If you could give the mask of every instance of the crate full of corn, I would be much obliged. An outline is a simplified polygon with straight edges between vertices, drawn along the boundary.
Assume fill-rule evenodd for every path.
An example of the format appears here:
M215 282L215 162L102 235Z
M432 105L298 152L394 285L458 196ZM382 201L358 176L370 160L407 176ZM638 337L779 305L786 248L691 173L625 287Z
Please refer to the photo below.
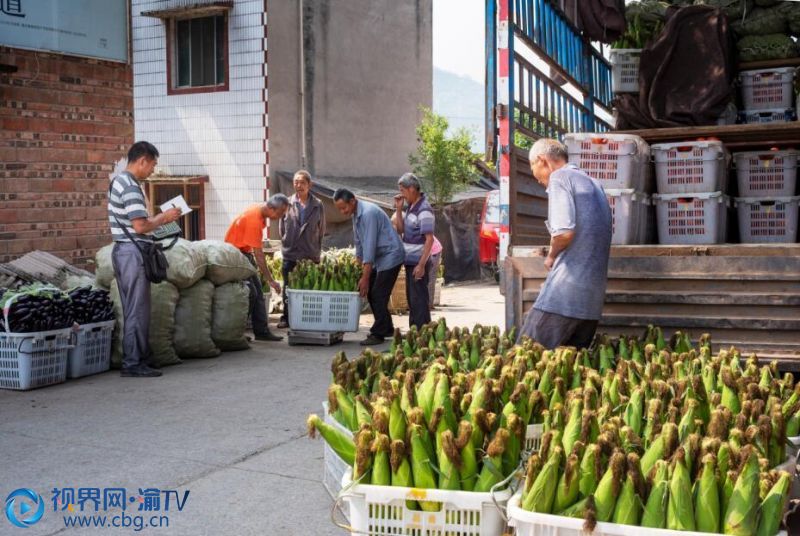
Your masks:
M787 431L794 432L800 424L800 391L791 374L780 376L774 363L762 364L755 355L744 357L734 347L713 352L710 337L702 335L695 345L685 331L666 339L661 329L649 325L642 337L599 337L591 350L568 348L549 350L526 338L516 344L515 332L501 333L497 327L448 328L443 320L402 335L396 332L388 352L380 354L368 349L352 360L340 352L333 360L328 398L330 415L356 437L352 438L311 415L308 423L353 469L344 496L369 491L366 486L403 487L391 519L419 520L443 510L442 501L409 489L485 493L521 474L524 482L516 502L520 516L510 518L524 535L524 517L548 516L567 524L607 524L668 530L775 535L793 476L793 463L787 464ZM366 503L366 519L374 519L389 502ZM526 445L530 424L538 435L538 448ZM432 527L439 526L435 515L428 518ZM380 525L396 531L401 525Z

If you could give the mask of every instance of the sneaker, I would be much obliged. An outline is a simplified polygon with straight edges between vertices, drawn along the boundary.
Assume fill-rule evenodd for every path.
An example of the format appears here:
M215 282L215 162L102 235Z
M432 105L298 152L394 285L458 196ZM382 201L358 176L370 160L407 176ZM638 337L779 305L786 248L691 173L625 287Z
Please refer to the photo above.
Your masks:
M143 364L141 364L133 367L125 368L123 367L120 372L120 377L159 377L164 374L160 371Z
M277 324L277 328L282 329L284 329L289 328L289 324L287 319L281 318Z
M283 340L283 336L276 335L268 331L261 334L255 334L254 337L256 341L279 341Z
M367 346L378 345L384 343L384 338L377 336L373 334L370 334L363 340L360 343L361 346Z

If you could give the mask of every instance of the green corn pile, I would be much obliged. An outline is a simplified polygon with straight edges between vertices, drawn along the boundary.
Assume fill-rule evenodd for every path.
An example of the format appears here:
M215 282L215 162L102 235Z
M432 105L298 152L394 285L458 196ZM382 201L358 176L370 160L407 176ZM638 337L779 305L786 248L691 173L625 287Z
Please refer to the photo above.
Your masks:
M319 264L309 260L305 260L298 263L289 275L289 288L300 290L338 291L352 292L357 291L358 282L362 274L362 268L357 262L354 256L340 255L337 259L326 255Z
M780 514L787 499L791 475L773 468L784 462L787 431L795 433L800 426L800 390L789 373L781 378L774 363L760 364L755 355L744 357L734 347L713 352L708 335L693 346L687 333L678 332L667 341L659 328L649 327L642 337L598 338L591 351L560 348L550 352L528 338L515 345L515 333L501 333L497 327L448 328L444 320L395 336L387 353L368 351L349 361L342 351L333 359L328 401L334 419L355 433L355 439L330 433L316 416L309 417L309 425L319 431L343 459L354 466L354 478L374 484L475 491L486 491L515 471L527 455L520 503L524 509L585 519L588 530L598 521L711 533L773 535L778 531ZM544 432L538 452L524 453L526 424L541 423ZM415 505L424 510L436 505Z

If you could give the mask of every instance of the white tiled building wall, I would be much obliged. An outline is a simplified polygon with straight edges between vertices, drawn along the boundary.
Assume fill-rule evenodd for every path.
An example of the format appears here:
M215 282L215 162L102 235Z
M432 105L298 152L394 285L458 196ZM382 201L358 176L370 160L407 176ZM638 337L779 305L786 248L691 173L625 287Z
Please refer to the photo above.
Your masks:
M141 11L160 10L172 7L176 0L132 0L132 30L135 138L152 142L160 151L159 170L169 175L209 175L209 183L205 185L206 238L222 239L231 220L248 205L264 199L268 174L267 161L265 83L266 17L263 0L235 0L233 8L229 12L229 91L167 96L166 30L164 21L156 18L141 16Z

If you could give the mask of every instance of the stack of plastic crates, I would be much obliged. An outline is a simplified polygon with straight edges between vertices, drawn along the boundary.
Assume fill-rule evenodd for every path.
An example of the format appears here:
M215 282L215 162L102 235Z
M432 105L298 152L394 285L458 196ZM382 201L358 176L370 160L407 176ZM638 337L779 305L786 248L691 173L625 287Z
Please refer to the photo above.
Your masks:
M692 141L653 145L651 149L654 157L658 194L654 196L656 211L659 242L663 244L691 245L724 243L726 238L728 198L725 194L727 184L729 156L721 141Z
M743 123L760 123L793 121L797 119L794 104L794 82L796 69L792 67L742 71L739 76L741 86L742 100L745 108L740 117Z
M648 192L652 191L652 177L650 171L650 148L642 138L632 135L597 133L572 133L565 136L564 141L569 153L569 161L598 181L605 191L612 213L612 244L617 245L641 244L646 242L648 217L651 204Z
M734 154L739 195L735 200L737 211L741 242L746 243L790 243L798 241L798 208L800 197L796 196L797 190L797 175L798 153L793 150L744 152Z

